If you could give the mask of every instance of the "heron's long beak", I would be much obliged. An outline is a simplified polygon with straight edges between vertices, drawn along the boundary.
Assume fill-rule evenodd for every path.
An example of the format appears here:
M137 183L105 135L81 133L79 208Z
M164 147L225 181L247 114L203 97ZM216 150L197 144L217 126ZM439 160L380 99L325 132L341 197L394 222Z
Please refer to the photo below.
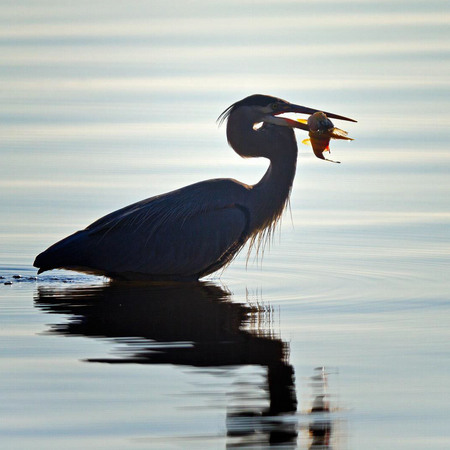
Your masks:
M295 120L290 119L286 117L277 117L281 114L290 113L295 113L306 114L311 115L317 112L323 112L329 118L354 122L358 122L356 120L336 114L323 111L311 108L293 104L286 104L284 107L278 110L274 114L267 116L266 122L272 123L277 125L286 126L302 129L306 131L310 131L308 125Z

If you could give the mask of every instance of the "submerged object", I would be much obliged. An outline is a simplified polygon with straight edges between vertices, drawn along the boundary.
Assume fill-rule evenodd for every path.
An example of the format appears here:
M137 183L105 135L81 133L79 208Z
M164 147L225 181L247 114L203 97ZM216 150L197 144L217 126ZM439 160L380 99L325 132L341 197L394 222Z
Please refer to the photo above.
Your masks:
M335 127L331 120L327 117L325 113L318 111L310 116L307 121L303 119L298 119L299 122L308 124L309 130L309 138L302 141L305 144L311 144L314 153L317 158L323 159L331 162L340 163L339 161L335 161L325 158L323 154L326 151L330 152L330 146L329 148L330 139L349 140L354 140L348 137L348 133L345 131Z

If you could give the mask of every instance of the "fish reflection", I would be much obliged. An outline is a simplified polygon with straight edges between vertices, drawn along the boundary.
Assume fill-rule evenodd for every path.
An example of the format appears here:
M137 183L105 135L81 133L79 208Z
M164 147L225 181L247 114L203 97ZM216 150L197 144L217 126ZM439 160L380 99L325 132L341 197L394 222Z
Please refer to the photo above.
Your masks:
M309 425L309 433L312 439L312 442L310 448L314 449L318 448L322 449L326 449L330 448L330 441L333 424L330 418L330 409L328 389L328 376L329 374L324 367L317 367L314 374L311 378L311 383L314 393L314 398L310 413L313 419Z
M297 409L293 367L288 362L289 346L279 338L259 318L267 312L267 308L232 302L231 295L219 286L209 283L137 285L120 283L96 287L64 287L42 286L38 288L35 304L45 312L70 315L68 321L61 324L51 325L50 333L98 338L112 338L122 345L111 357L90 359L86 361L116 364L170 364L200 367L213 367L255 365L267 367L267 377L260 395L268 402L268 407L256 409L239 405L228 412L227 420L229 447L240 446L250 439L264 445L284 443L295 449L297 437L297 424L295 420L284 420L288 416L293 417Z

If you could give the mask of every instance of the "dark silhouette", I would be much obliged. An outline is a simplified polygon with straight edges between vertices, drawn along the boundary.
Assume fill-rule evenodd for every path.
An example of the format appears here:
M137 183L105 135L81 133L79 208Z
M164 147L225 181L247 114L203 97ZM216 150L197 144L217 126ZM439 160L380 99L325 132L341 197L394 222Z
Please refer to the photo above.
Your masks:
M309 131L309 125L280 116L286 112L312 114L319 111L265 95L252 95L230 106L220 117L220 121L227 120L227 139L232 148L242 157L263 157L270 160L269 168L261 180L255 185L248 185L232 179L215 179L201 182L138 202L106 215L87 227L56 243L36 257L34 266L39 268L38 273L57 268L63 268L108 276L114 279L195 281L229 264L247 242L260 246L271 235L287 204L296 170L297 146L293 127ZM327 117L353 121L345 117L326 112ZM264 124L258 128L254 126L260 123Z

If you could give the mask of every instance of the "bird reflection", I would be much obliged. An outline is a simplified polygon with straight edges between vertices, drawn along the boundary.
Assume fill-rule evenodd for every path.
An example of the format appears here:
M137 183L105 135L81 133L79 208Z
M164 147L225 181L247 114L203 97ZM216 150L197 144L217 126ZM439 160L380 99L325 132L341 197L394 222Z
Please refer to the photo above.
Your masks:
M256 365L267 368L267 378L263 391L269 406L263 409L251 409L248 405L235 407L227 413L227 425L230 447L245 445L246 441L255 441L255 435L260 445L285 444L289 448L295 448L297 437L297 423L284 419L294 415L297 408L293 367L288 363L289 346L264 325L254 327L263 311L261 307L232 302L230 294L220 287L210 283L141 285L121 283L113 283L95 287L69 287L39 286L35 300L36 305L47 313L69 315L67 322L50 326L51 333L99 338L112 338L122 345L111 357L90 359L86 361L114 364L167 364L212 367Z

